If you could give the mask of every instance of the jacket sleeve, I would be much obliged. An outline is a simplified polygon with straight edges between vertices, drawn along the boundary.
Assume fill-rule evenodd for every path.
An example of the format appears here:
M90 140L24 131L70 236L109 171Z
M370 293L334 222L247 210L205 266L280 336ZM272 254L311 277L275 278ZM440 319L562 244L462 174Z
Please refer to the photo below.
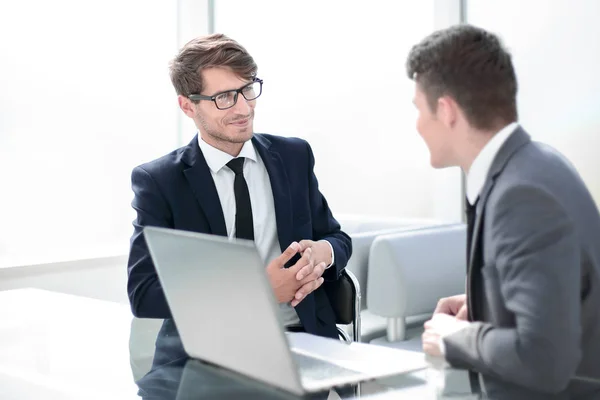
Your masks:
M136 218L133 223L134 231L131 239L128 263L128 276L127 287L130 304L134 316L141 318L170 318L171 314L148 249L143 233L143 227L150 226L173 228L172 214L167 202L155 181L147 171L141 167L136 167L132 173L132 187L134 194L132 205L137 214Z
M574 226L566 212L551 194L540 188L520 186L511 188L500 196L497 203L486 216L486 223L491 235L485 246L492 251L494 263L483 267L482 272L484 280L500 289L502 306L514 315L515 327L498 327L488 323L476 322L469 327L444 338L447 360L454 367L465 368L537 391L555 393L565 389L576 370L581 357L580 296L580 258Z

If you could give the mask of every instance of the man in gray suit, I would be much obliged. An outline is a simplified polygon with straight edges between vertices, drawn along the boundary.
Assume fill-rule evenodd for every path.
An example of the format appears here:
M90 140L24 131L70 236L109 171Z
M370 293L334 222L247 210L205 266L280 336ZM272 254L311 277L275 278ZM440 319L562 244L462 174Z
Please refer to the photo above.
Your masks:
M563 156L548 146L534 142L517 121L516 95L517 83L510 55L495 35L473 26L461 25L433 33L412 48L407 61L407 75L416 82L414 102L419 112L417 129L429 148L432 166L436 168L460 166L466 174L468 215L467 294L440 300L433 318L424 325L423 348L427 354L444 357L451 366L471 370L471 387L488 394L491 398L540 399L600 398L600 385L589 384L590 379L600 379L600 217L595 203L577 172Z

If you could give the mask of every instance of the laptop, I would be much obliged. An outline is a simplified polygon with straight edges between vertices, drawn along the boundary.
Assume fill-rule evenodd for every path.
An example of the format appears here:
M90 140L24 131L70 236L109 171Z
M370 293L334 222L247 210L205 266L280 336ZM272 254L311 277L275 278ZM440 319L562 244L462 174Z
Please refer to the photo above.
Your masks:
M230 240L224 237L156 227L144 227L144 234L163 289L185 350L190 356L241 374L298 395L323 391L335 387L426 368L425 356L421 353L359 343L348 344L339 340L302 333L287 333L279 315L279 308L254 242L245 240Z

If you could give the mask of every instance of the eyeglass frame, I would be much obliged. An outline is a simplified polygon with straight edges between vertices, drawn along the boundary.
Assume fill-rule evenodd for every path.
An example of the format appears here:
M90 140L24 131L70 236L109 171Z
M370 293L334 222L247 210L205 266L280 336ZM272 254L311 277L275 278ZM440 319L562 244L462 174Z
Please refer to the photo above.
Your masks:
M242 95L246 101L252 101L257 99L262 94L262 90L263 80L258 78L253 78L253 80L239 89L235 89L223 91L211 96L204 95L198 94L191 94L187 96L190 100L194 101L205 100L210 100L214 103L216 108L220 110L226 110L233 107L237 104L239 94L243 94ZM216 98L221 95L230 92L235 92L233 104L230 106L225 108L221 108L217 105ZM260 91L258 95L252 99L247 99L243 92L244 89L256 83L260 83Z

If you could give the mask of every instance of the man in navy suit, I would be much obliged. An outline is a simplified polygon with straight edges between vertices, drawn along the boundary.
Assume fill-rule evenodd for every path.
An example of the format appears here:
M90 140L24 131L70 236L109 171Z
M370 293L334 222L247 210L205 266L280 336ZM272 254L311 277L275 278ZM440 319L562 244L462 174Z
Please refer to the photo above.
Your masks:
M137 167L132 171L132 187L135 195L132 204L137 213L128 264L128 295L134 316L145 318L164 318L170 330L174 330L170 311L143 236L143 226L157 226L253 240L266 266L266 272L280 306L281 317L287 327L326 337L337 337L334 313L322 285L325 280L337 280L351 255L351 240L340 228L321 193L313 170L314 158L310 147L305 140L253 133L253 120L256 100L262 92L262 81L256 77L257 66L246 50L236 42L220 33L195 39L186 44L170 65L170 75L178 96L178 103L184 114L193 120L199 132L189 144L163 157Z

